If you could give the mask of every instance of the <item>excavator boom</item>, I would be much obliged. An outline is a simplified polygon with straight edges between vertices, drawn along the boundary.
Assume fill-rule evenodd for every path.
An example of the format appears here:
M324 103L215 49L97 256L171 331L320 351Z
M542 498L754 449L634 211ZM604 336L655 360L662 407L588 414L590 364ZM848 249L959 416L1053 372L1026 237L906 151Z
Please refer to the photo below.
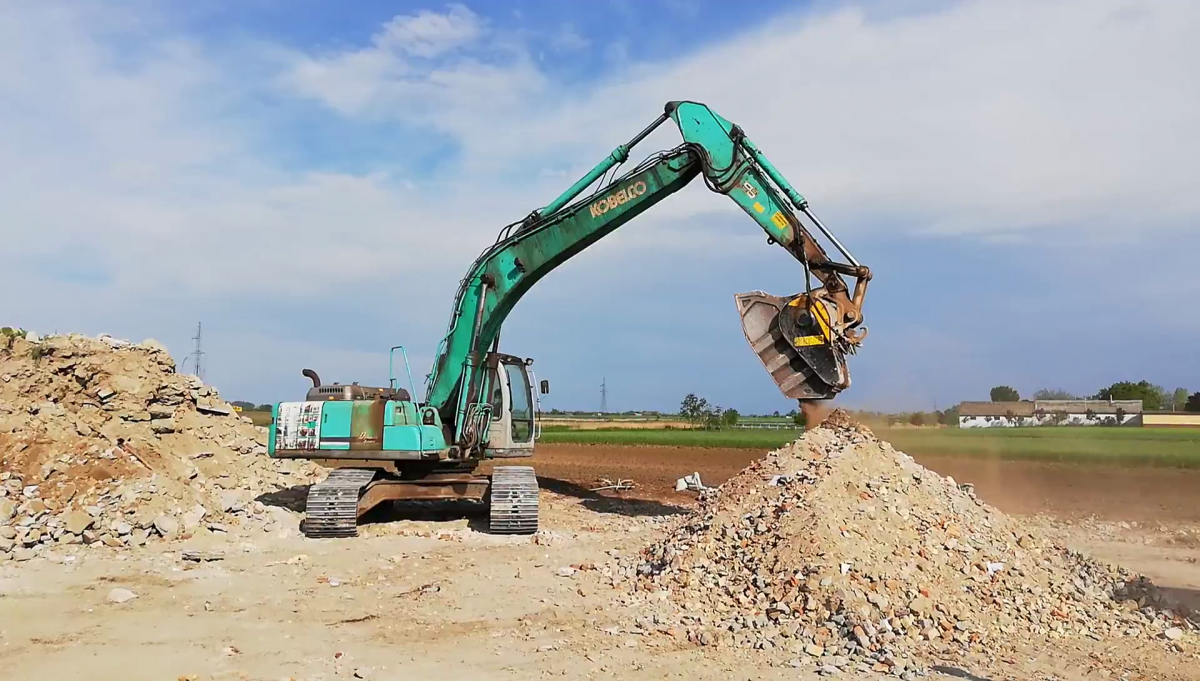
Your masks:
M546 207L505 228L496 243L477 258L458 288L451 322L426 386L426 404L438 411L445 422L454 423L460 440L471 426L472 406L481 403L485 390L482 365L507 316L526 291L555 268L701 175L709 188L732 198L765 232L769 242L781 246L805 267L805 292L783 298L757 293L740 295L737 300L747 338L785 395L803 399L828 399L850 385L843 356L857 347L865 333L861 309L870 272L856 261L812 213L805 198L796 191L739 128L698 102L669 102L661 117L627 143L616 148L606 159ZM675 121L685 141L679 147L653 155L630 171L581 198L581 194L612 169L628 160L630 149L668 119ZM849 262L833 261L800 220L800 214L809 219ZM857 279L852 295L842 276ZM809 284L809 273L822 284L814 291Z

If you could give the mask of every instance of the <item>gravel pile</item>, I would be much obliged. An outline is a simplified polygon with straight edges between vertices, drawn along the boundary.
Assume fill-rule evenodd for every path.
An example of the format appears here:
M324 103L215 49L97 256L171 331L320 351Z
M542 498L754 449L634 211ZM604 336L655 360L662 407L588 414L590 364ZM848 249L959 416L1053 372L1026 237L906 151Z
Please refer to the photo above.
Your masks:
M929 660L965 659L969 655L1001 659L1028 644L1053 639L1087 639L1127 646L1137 640L1181 651L1194 635L1193 622L1166 608L1156 589L1146 580L1058 546L976 498L971 488L931 472L837 411L825 424L755 463L717 489L703 492L697 510L680 520L639 555L617 559L604 568L606 578L643 614L635 628L683 637L700 645L769 649L796 666L815 665L825 673L870 670L910 679L921 674Z
M51 545L84 544L123 548L159 539L271 526L277 509L265 507L256 496L312 481L318 472L313 464L270 460L266 455L266 428L256 428L196 377L176 373L174 361L161 345L151 340L136 345L109 337L56 336L38 339L0 333L0 560L29 560Z

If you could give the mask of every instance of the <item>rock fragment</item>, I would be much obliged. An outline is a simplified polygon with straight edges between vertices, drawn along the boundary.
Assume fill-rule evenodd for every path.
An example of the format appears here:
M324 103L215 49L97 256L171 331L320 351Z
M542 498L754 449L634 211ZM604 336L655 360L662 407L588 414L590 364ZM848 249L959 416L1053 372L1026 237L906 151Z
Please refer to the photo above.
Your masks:
M179 530L180 525L178 520L170 516L164 514L156 517L153 522L153 526L160 536L167 537L176 534Z
M113 588L108 594L106 599L109 603L122 604L137 598L137 594L127 589L121 588Z

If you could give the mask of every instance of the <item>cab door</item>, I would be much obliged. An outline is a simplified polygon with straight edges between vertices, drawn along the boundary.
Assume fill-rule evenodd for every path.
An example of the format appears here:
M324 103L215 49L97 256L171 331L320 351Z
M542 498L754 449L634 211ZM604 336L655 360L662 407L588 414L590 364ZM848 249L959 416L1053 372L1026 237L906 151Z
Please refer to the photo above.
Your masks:
M532 456L535 431L535 408L531 382L525 363L518 358L505 357L489 367L489 401L493 410L488 440L488 456L500 458Z

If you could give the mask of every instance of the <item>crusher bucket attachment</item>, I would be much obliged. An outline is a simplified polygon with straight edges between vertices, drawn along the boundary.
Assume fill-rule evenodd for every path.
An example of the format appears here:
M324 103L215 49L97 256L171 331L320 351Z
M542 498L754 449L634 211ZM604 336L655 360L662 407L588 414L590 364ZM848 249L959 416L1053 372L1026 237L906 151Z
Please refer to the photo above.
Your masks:
M833 303L822 295L823 289L814 289L811 295L803 294L787 297L778 297L759 291L735 295L744 333L753 350L784 395L789 398L800 400L830 399L849 386L850 380L841 339L831 329L830 319L835 319L837 311Z

